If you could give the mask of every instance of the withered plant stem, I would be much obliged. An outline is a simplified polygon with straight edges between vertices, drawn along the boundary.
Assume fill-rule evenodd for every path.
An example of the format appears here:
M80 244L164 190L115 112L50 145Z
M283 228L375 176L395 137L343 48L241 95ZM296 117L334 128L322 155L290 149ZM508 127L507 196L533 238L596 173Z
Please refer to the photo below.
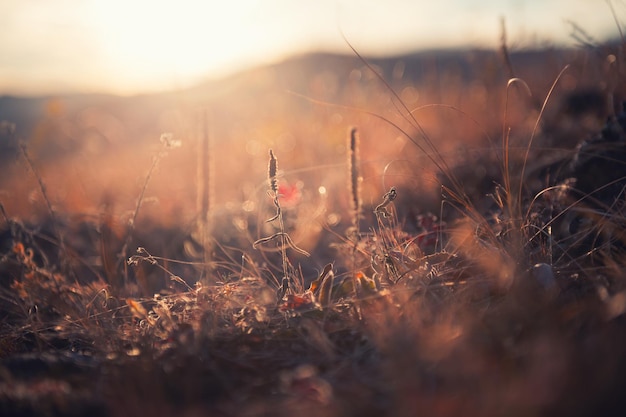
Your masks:
M0 212L2 215L2 216L7 224L11 221L10 220L7 214L3 205L1 203L0 205Z
M34 163L28 154L27 145L22 142L19 144L19 148L26 163L36 179L47 209L52 221L52 225L56 234L58 239L61 240L61 236L60 235L57 227L56 216L52 206L51 201L48 196L47 191L47 187L43 181L42 177L36 168Z
M277 173L277 160L271 148L269 154L268 172L269 192L273 200L274 205L276 209L276 215L267 221L270 222L278 219L279 225L279 233L275 234L269 238L260 239L255 242L254 246L278 237L280 244L280 250L283 275L277 295L278 302L281 300L289 288L290 283L288 267L288 260L286 252L286 248L289 243L289 239L285 231L282 213L279 200Z
M360 175L359 168L359 149L358 136L356 127L352 127L349 132L347 148L348 154L348 167L349 181L348 185L352 208L352 236L350 236L352 241L352 282L357 302L354 306L357 312L357 316L361 317L360 306L358 302L359 296L359 283L357 277L357 265L356 256L360 237L359 222L361 211Z
M271 190L274 194L274 203L277 209L278 220L280 232L281 256L281 260L283 271L283 275L281 283L280 295L280 300L288 290L290 283L288 267L288 261L286 251L287 240L284 225L282 211L280 206L277 181L277 160L272 151L270 149L269 173Z
M36 168L34 163L28 154L27 145L20 141L19 148L26 163L36 179L51 220L52 225L52 229L58 242L60 252L63 256L62 257L64 263L68 263L69 259L68 252L64 242L64 237L60 230L56 216L49 197L47 193L47 189L42 177ZM68 267L66 272L71 273L71 271Z
M348 140L348 167L350 180L348 185L351 198L352 212L352 221L355 234L358 235L359 231L359 220L361 209L360 177L359 166L359 148L357 130L354 126L350 130Z
M515 72L511 61L510 56L509 50L507 45L507 41L506 22L504 17L501 17L500 24L501 22L501 32L500 45L500 49L504 62L509 74L509 78L516 78Z
M204 266L201 275L201 280L211 273L211 256L213 244L210 237L212 224L211 223L210 213L213 202L213 186L214 176L212 171L213 167L213 156L211 150L212 135L210 131L210 127L208 110L202 110L201 132L199 136L198 145L197 180L197 207L199 215L198 227L199 237L203 250L203 262Z
M169 145L167 141L164 141L160 150L154 158L146 176L134 209L131 219L129 220L124 244L121 250L118 262L124 267L124 278L127 283L128 281L128 266L127 261L128 253L128 249L130 245L136 225L136 221L145 196L145 194L155 169L162 158L166 155Z

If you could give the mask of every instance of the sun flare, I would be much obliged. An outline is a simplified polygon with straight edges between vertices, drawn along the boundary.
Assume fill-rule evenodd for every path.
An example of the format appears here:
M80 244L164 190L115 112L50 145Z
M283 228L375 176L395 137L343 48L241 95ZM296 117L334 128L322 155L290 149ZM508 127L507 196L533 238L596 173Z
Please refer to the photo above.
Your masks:
M190 86L208 77L217 78L239 70L277 61L290 55L318 51L348 53L347 38L362 54L385 56L433 48L497 47L501 16L506 19L508 37L513 47L552 42L560 45L570 43L575 26L592 35L595 40L615 39L617 32L609 8L599 7L589 14L590 4L585 0L555 0L551 2L509 2L454 0L425 3L406 0L391 0L382 4L352 0L321 0L314 2L282 0L240 0L224 1L208 0L146 1L56 0L52 2L3 0L0 18L4 36L0 40L0 91L6 94L53 94L65 92L101 92L130 94L169 90ZM616 13L623 13L624 5L615 4Z
M222 2L217 5L213 2L200 3L187 1L172 3L163 3L147 1L124 2L124 7L112 7L110 2L93 2L91 6L92 12L90 16L95 34L107 62L115 63L115 68L126 76L128 83L139 83L151 88L167 79L175 87L197 80L209 72L225 72L232 66L238 64L238 57L255 55L255 40L258 41L259 34L255 32L253 13L257 2L251 1L246 8L237 7L227 2ZM232 25L233 21L241 22L236 26Z

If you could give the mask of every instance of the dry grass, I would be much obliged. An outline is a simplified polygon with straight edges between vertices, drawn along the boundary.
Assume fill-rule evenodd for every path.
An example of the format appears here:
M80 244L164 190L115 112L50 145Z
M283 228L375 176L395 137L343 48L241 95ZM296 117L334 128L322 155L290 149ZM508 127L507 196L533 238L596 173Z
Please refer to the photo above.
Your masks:
M281 129L272 118L240 132L270 139L248 141L238 164L229 159L242 146L225 141L212 143L215 183L209 207L207 186L195 185L194 152L179 148L165 157L165 148L153 149L156 159L140 168L140 148L118 154L117 172L128 163L142 181L135 184L126 173L104 171L112 159L96 158L96 170L119 191L99 206L91 193L61 205L62 179L76 160L47 163L23 153L45 202L43 215L18 202L2 207L2 235L0 241L0 413L7 415L206 415L398 416L423 414L446 416L622 415L624 410L626 286L624 282L623 196L620 187L600 202L597 192L575 193L576 184L559 176L561 166L551 160L534 165L563 145L556 133L572 129L568 114L554 110L571 89L592 85L615 97L626 97L619 87L623 75L606 60L621 56L607 46L591 51L584 72L575 56L567 73L549 63L530 67L543 78L524 77L526 69L504 45L507 60L496 73L514 72L522 80L507 84L505 76L481 80L497 63L481 60L476 77L462 80L456 68L441 68L434 74L440 88L433 94L431 78L418 85L377 76L375 67L366 63L338 95L350 106L369 105L365 111L318 104L336 98L328 89L339 87L323 78L308 91L331 97L314 97L303 121L280 98L264 103L290 123ZM4 187L33 182L16 168ZM268 203L261 155L270 147ZM353 128L347 146L343 145L346 124L359 126L360 146ZM163 205L150 208L148 190L157 189ZM212 230L212 239L198 238L197 223ZM250 123L259 115L243 111L241 124ZM294 140L299 135L316 140L312 145ZM426 98L409 104L418 90ZM623 177L608 185L624 186Z

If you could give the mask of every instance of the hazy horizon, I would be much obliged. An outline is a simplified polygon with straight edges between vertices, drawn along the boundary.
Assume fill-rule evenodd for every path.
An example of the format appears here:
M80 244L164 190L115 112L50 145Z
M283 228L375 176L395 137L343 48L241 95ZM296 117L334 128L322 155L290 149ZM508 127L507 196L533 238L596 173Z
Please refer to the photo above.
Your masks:
M132 2L87 0L58 0L44 3L34 0L6 0L4 14L0 18L5 35L0 42L0 94L27 95L65 93L110 93L127 95L184 88L208 79L221 77L247 68L278 61L290 56L312 52L351 53L344 37L361 53L366 55L387 56L429 49L472 48L498 48L502 17L506 22L508 43L513 48L544 45L573 46L576 42L571 35L575 24L598 43L618 36L618 27L612 12L613 8L618 19L625 14L626 6L623 1L601 2L587 0L499 1L444 0L426 5L407 0L395 0L381 4L375 1L339 0L322 0L313 4L279 0L241 0L225 2L187 0L154 2L138 0Z

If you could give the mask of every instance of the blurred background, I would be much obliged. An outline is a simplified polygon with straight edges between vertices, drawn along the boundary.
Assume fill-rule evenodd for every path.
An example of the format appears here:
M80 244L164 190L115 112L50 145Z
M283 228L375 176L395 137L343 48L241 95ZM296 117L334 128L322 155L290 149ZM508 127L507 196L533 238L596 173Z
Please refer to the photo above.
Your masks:
M211 215L228 219L219 225L250 233L249 242L264 234L250 225L260 224L272 209L265 193L268 148L278 156L282 185L290 191L293 226L311 231L345 222L348 205L345 143L349 126L357 126L360 133L364 204L375 205L390 186L403 187L408 216L439 208L441 175L423 149L440 154L452 168L460 162L472 168L462 174L468 188L481 197L492 184L499 166L474 162L501 141L506 82L513 76L525 79L533 96L512 89L506 122L511 128L511 146L525 147L546 93L565 65L570 64L544 117L560 112L559 100L580 89L604 98L616 93L615 69L622 59L614 47L620 44L620 19L626 15L625 1L557 0L464 0L416 1L322 0L310 2L287 0L180 1L4 0L0 18L0 201L9 217L36 218L49 212L46 197L55 211L99 219L104 210L120 224L126 224L136 208L137 198L145 194L139 218L191 225L210 207ZM165 150L158 139L167 131L182 147ZM600 127L610 106L606 104L589 124L590 131ZM571 149L586 131L566 138ZM505 33L510 63L501 52ZM47 197L42 196L40 180L46 185ZM358 59L348 42L367 60ZM547 140L537 146L557 146ZM437 145L431 150L424 139Z
M343 35L365 56L390 56L428 49L477 47L494 48L498 46L501 31L500 19L505 18L511 46L566 46L577 42L571 36L578 26L599 41L617 37L618 31L611 8L623 16L624 1L564 0L448 0L434 1L392 0L384 2L373 0L324 0L309 2L286 0L180 1L118 0L105 1L95 0L4 0L0 20L4 33L0 40L0 93L27 94L84 92L132 94L177 89L247 68L277 61L291 55L312 52L350 53Z

